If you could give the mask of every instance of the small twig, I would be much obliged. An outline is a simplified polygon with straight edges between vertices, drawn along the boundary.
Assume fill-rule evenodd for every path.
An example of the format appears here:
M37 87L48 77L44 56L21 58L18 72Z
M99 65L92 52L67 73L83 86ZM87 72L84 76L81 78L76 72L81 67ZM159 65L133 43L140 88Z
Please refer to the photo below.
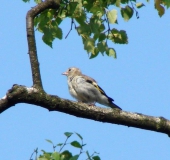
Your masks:
M67 137L64 143L60 148L59 153L60 153L63 148L67 143L66 143L69 137Z
M75 24L73 18L71 20L71 27L65 38L66 39L70 33L72 29L73 24Z
M105 19L108 25L108 30L105 32L108 32L106 40L106 44L107 44L108 36L111 31L109 21L105 10Z
M132 9L135 11L137 19L139 18L139 14L137 10L135 9L134 5L131 0L130 0L131 6L132 4Z
M34 160L32 158L35 152L36 156L35 154L35 159L37 159L38 149L37 147L33 152L30 157L30 160Z

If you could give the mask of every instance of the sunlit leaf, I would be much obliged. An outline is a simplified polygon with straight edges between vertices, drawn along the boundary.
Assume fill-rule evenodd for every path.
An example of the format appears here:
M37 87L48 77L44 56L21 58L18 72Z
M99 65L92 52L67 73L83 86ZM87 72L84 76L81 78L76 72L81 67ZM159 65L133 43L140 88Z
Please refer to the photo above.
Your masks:
M51 156L52 160L60 160L60 153L56 152L53 152Z
M142 3L141 2L137 3L136 2L136 7L139 8L144 7L142 6L146 6Z
M37 4L42 2L42 0L35 0L33 1Z
M116 58L116 51L112 48L108 48L106 52L107 55L111 57Z
M109 23L113 24L116 23L117 17L117 10L113 9L113 10L107 12L107 16L109 21Z
M94 39L90 38L84 38L84 49L89 53L93 53L94 51L95 46L95 42Z

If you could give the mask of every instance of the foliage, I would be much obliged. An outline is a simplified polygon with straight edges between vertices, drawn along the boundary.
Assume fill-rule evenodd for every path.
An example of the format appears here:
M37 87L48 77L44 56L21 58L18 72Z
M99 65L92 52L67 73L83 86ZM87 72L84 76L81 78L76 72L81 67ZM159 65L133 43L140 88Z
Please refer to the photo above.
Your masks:
M33 154L31 156L30 160L33 160L33 155L35 152L35 159L38 160L77 160L79 159L81 154L85 153L87 156L86 160L100 160L100 158L95 151L91 156L88 151L83 151L83 148L86 144L83 143L83 138L79 133L65 132L64 134L66 137L66 139L64 143L59 143L56 145L50 140L47 139L46 141L53 145L53 152L47 152L41 149L42 153L37 159L38 149L38 148L34 150ZM79 153L74 155L68 150L62 150L67 146L65 145L70 145L75 148L79 149ZM69 142L68 141L73 134L77 136L81 142L80 142L76 140ZM59 149L58 151L54 150L58 147L59 147Z
M109 56L116 58L116 52L114 48L108 46L108 40L116 44L128 44L128 38L125 30L118 30L110 25L118 25L118 9L120 12L122 17L125 21L129 21L133 16L135 12L137 18L139 18L138 11L136 11L145 5L140 2L136 2L136 0L62 0L60 6L59 10L53 9L49 9L44 11L38 15L35 19L34 24L38 31L42 32L43 34L42 38L45 43L51 47L53 42L55 38L62 39L63 37L62 29L59 26L64 19L69 18L71 21L70 30L65 38L67 37L74 26L79 36L81 36L85 51L90 54L90 58L95 58L100 52L103 56L105 54ZM168 8L170 7L170 0L155 0L155 7L158 11L159 15L161 16L165 13L164 5ZM36 4L41 3L41 0L34 0ZM29 2L31 0L22 0L25 2Z

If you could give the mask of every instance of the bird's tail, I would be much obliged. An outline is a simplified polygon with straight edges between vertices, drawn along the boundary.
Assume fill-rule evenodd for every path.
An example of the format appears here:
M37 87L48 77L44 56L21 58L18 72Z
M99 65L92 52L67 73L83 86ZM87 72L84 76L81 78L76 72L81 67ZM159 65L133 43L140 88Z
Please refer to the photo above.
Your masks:
M110 104L109 102L109 107L114 108L118 108L116 109L123 110L121 108L112 102Z

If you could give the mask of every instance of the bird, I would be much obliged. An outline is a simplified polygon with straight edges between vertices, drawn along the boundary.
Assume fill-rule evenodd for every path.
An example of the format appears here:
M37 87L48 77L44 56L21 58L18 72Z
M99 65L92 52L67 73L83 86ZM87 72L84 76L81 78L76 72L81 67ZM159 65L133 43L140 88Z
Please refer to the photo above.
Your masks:
M107 95L104 91L97 83L94 79L86 75L82 74L81 70L79 68L75 67L69 67L66 72L65 72L61 74L67 76L67 80L69 91L72 97L79 101L80 102L86 103L90 105L95 105L96 102L103 105L108 106L106 107L116 108L120 110L122 110L121 108L114 103L112 102L114 101L111 97L107 96Z

